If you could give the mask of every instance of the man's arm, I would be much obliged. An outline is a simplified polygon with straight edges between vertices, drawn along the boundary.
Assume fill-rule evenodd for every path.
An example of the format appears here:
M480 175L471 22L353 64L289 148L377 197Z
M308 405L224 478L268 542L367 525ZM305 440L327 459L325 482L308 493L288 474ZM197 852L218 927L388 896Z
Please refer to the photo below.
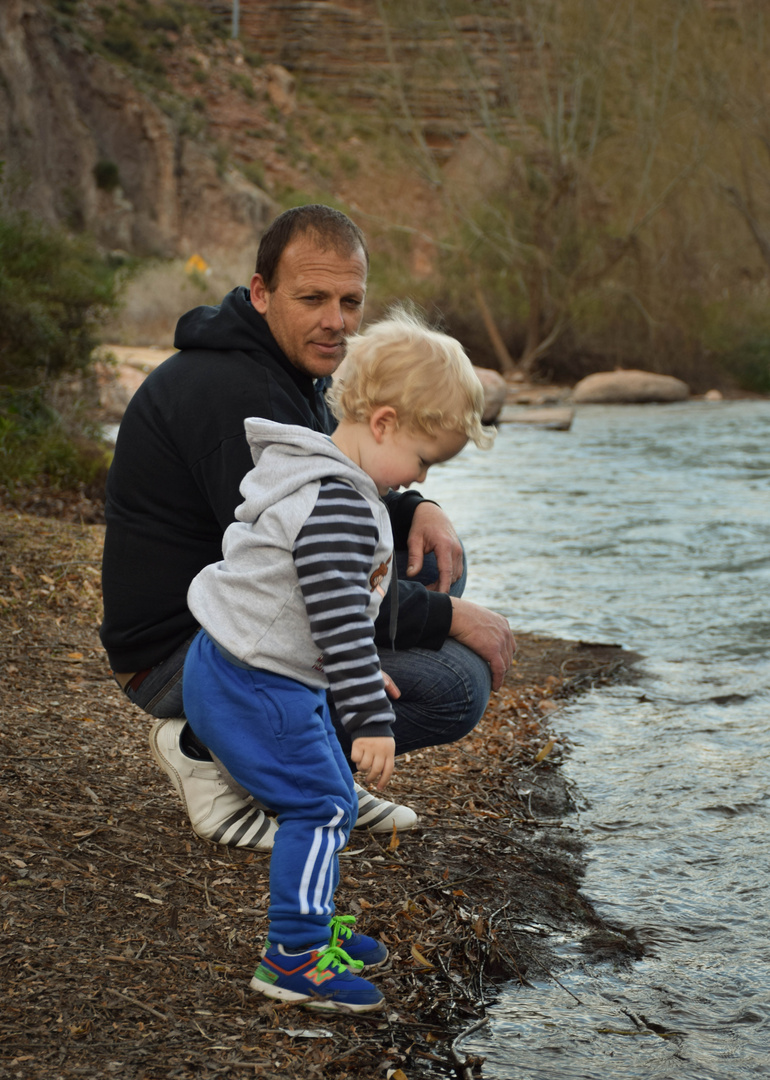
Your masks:
M449 585L461 576L463 567L463 549L449 518L436 504L422 500L418 493L409 491L404 496L417 497L408 508L411 518L407 541L409 560L407 574L414 575L420 571L425 554L434 550L439 567L439 580L427 588L414 582L399 581L399 628L396 639L396 648L405 649L417 646L438 650L447 637L453 637L483 658L490 665L493 689L498 689L506 672L510 667L517 644L505 617L468 600L447 596ZM380 648L388 644L387 632L390 602L389 596L383 603L376 625L376 640ZM402 510L401 523L403 529L406 520Z
M422 568L424 555L433 552L438 563L439 575L437 581L429 586L432 591L448 593L450 585L461 577L463 570L463 548L449 518L437 504L424 499L419 492L410 489L403 492L390 492L384 499L389 511L394 539L394 545L397 550L407 550L409 554L408 576L412 577L418 574Z
M424 555L433 552L437 560L439 575L437 582L426 587L432 590L448 594L450 586L463 575L463 549L458 536L449 518L437 504L423 500L415 509L407 543L409 558L407 573L410 578L421 571Z
M451 631L452 609L449 595L430 591L421 583L399 579L396 584L398 592L398 607L395 642L390 639L390 618L394 592L390 588L382 601L375 625L375 643L380 648L393 647L398 650L406 650L417 647L434 650L440 649Z

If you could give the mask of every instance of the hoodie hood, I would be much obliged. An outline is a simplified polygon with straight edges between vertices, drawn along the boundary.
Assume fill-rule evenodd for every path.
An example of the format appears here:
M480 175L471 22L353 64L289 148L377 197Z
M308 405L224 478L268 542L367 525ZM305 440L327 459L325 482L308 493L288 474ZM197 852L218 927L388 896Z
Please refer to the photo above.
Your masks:
M255 329L263 346L271 342L273 352L278 348L263 317L252 307L248 290L243 286L239 286L226 295L219 306L203 305L186 312L178 321L173 346L178 350L188 349L229 350L251 351L254 347Z
M379 502L379 494L373 480L332 442L329 436L298 426L286 425L258 418L249 418L243 423L255 467L247 475L241 485L241 491L244 501L236 511L236 519L243 521L254 521L266 507L284 499L310 482L333 476L349 482L364 494L370 502Z
M358 611L355 649L367 649L375 669L378 665L373 640L373 623L391 579L393 544L388 513L371 478L340 451L325 434L259 419L248 419L244 425L256 463L241 483L244 500L223 537L223 561L206 566L193 580L188 595L191 613L232 660L292 678L312 687L330 685L311 626L294 556L296 540L317 506L322 480L328 477L351 486L350 498L338 488L310 528L317 539L320 521L323 541L328 531L333 550L353 539L349 573L332 572L332 597L314 596L324 610L332 608L341 589L339 614L344 622L350 612ZM374 542L364 542L369 556L362 561L356 556L355 535L358 530ZM378 718L389 722L391 714L384 692L378 696ZM315 560L305 547L300 560ZM348 613L346 598L353 596L353 606Z

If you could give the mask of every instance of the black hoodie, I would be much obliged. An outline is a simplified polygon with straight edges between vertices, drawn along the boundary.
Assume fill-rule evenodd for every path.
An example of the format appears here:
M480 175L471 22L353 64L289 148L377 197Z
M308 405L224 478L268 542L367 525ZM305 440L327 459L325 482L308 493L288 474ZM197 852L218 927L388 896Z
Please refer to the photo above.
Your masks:
M102 571L104 610L101 638L114 672L144 671L163 661L198 628L187 606L187 591L193 577L206 565L222 558L221 539L242 499L238 487L253 464L244 431L245 418L260 417L331 434L336 424L323 399L328 379L313 380L291 364L279 348L262 316L252 307L247 288L239 287L230 292L219 306L201 306L185 314L178 322L174 345L179 351L151 373L133 396L123 418L107 483L105 514L107 524ZM397 648L441 648L452 622L450 598L403 580L399 585ZM422 498L416 491L387 497L396 548L404 548L414 510ZM377 643L388 643L389 604L384 601L377 624Z

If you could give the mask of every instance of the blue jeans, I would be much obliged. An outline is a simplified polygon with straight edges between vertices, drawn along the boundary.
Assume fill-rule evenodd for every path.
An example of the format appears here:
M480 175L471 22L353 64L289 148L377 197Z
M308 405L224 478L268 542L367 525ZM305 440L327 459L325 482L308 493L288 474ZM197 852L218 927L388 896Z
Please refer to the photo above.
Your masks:
M491 675L487 663L471 650L449 638L439 650L415 649L397 652L383 647L379 653L382 668L393 680L401 692L401 697L392 701L396 717L393 729L397 755L423 748L457 741L473 730L485 711L491 690ZM130 700L155 717L185 717L182 696L182 670L191 639L150 672L137 691L126 690ZM427 555L421 573L412 579L428 585L438 578L435 556ZM345 755L349 758L350 738L339 725L332 708L332 719ZM396 556L399 577L406 578L407 552L397 551ZM467 571L464 565L463 575L450 589L450 595L461 596L466 582Z

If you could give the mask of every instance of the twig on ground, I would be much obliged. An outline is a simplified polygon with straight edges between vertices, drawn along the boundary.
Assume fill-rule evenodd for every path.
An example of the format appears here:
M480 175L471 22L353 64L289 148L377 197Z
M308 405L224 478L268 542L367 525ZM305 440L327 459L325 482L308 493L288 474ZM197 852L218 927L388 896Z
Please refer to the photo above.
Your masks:
M459 1034L452 1043L450 1049L450 1053L457 1070L460 1080L473 1080L472 1075L472 1067L466 1058L461 1058L458 1049L461 1043L467 1038L482 1027L488 1024L488 1017L483 1017L470 1025Z

